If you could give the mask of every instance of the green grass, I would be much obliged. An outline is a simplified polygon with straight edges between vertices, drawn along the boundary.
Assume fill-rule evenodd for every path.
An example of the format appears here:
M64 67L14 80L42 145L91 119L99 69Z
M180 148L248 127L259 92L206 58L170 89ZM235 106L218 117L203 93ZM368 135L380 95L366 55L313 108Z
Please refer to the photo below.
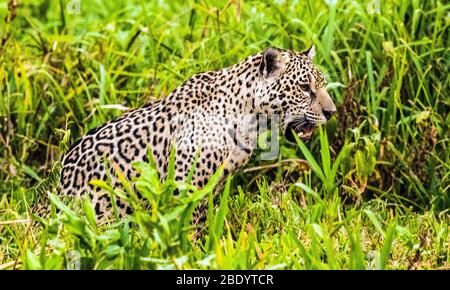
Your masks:
M380 14L367 9L369 1L183 1L81 1L81 14L70 14L66 7L68 1L22 0L12 14L5 0L0 2L0 269L71 268L76 257L81 257L81 268L156 269L164 268L175 269L198 268L227 269L450 269L450 147L449 46L450 5L442 1L380 1ZM112 188L106 183L97 184L112 194L127 199L138 209L134 215L114 223L95 225L92 209L86 199L66 204L51 194L52 216L42 221L29 212L56 185L60 157L69 144L101 123L121 114L125 108L134 108L163 97L194 73L225 67L269 46L305 51L312 43L316 44L317 54L314 62L326 72L329 90L338 107L338 114L316 133L309 143L287 144L283 139L279 161L261 161L257 153L246 168L228 181L216 208L210 202L204 239L192 242L189 220L193 209L202 197L212 195L215 179L202 190L191 188L193 194L172 195L175 189L185 192L190 185L178 184L169 178L162 184L151 164L135 164L143 173L137 188L145 200L135 200L136 193L124 177L125 192Z

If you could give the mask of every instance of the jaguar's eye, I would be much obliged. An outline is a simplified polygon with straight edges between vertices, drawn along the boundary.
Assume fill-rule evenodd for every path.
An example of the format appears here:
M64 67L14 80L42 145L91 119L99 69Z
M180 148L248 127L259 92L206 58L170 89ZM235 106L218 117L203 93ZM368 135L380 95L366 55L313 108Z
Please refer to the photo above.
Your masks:
M300 86L300 89L305 92L309 92L310 91L310 87L309 84L304 84Z

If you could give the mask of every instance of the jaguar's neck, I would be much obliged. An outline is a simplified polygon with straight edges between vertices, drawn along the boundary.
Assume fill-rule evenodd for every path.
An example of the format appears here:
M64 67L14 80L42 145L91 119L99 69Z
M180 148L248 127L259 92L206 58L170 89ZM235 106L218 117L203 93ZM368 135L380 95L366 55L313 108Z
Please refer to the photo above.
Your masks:
M250 114L259 113L257 94L261 86L260 65L262 57L262 53L258 53L249 57L234 65L224 69L217 71L217 83L219 84L218 88L223 96L224 101L237 113L246 114Z

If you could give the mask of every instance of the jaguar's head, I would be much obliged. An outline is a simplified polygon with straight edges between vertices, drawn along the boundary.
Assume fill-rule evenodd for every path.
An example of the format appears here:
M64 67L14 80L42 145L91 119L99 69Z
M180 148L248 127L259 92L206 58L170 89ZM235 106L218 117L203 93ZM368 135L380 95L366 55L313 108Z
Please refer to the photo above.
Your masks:
M300 53L292 51L270 48L266 49L262 54L261 62L259 68L261 84L258 104L271 114L277 114L280 118L280 123L283 130L288 141L295 142L292 131L295 131L301 139L306 140L310 138L316 126L327 121L336 111L336 107L326 89L324 75L313 63L315 50L313 45L308 51Z

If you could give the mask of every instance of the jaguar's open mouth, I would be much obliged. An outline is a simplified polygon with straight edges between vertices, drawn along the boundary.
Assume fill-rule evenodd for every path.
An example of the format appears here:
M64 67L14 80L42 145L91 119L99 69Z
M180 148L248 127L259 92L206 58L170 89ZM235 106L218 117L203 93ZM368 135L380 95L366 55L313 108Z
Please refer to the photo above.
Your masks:
M306 141L310 139L316 126L313 124L303 119L297 119L288 123L285 132L285 136L288 141L291 142L295 143L296 141L293 132L294 131L302 141Z

